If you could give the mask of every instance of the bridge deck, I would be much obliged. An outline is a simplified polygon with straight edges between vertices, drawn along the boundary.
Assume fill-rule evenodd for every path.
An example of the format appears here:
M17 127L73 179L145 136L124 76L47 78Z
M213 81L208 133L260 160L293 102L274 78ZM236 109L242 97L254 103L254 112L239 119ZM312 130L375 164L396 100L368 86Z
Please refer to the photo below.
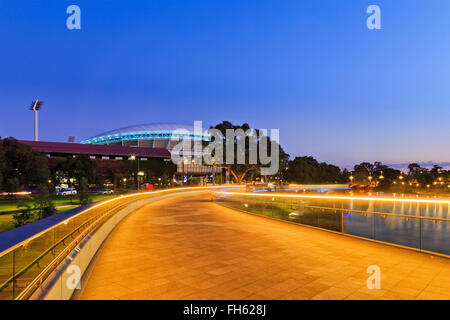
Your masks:
M173 197L150 204L138 210L125 219L113 233L105 245L86 283L82 288L81 299L450 299L450 260L340 235L250 215L222 207L209 201L209 194ZM378 265L381 269L381 290L369 290L366 286L367 275L366 270L369 265Z

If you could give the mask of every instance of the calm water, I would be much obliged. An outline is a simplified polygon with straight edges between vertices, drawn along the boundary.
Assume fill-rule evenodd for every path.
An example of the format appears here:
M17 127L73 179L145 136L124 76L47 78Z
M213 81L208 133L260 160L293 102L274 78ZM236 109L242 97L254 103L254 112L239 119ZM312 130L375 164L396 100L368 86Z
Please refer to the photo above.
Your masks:
M341 200L301 199L292 201L293 208L299 206L300 217L289 218L289 220L318 226L358 236L439 253L450 255L450 221L432 220L437 218L450 219L450 205L446 203L416 203L407 200L418 198L414 196L383 194L367 194L357 193L355 196L394 197L405 201L386 201L364 200ZM332 195L350 195L349 190L315 190L320 193ZM313 206L337 209L345 208L342 219L339 211L312 209L306 207ZM317 195L316 191L290 190L283 191L295 194L307 194L312 191L312 195ZM407 215L410 217L403 217L375 214L371 212ZM418 219L413 217L427 217L432 219ZM434 200L431 196L428 200Z
M346 233L420 249L442 253L450 255L450 221L429 220L412 218L419 216L423 217L448 219L450 216L450 208L449 204L436 203L427 203L372 201L349 200L344 202L344 208L349 209L344 214L344 232ZM412 217L382 216L368 213L375 212L407 215ZM351 212L351 210L358 210L367 212L367 214Z

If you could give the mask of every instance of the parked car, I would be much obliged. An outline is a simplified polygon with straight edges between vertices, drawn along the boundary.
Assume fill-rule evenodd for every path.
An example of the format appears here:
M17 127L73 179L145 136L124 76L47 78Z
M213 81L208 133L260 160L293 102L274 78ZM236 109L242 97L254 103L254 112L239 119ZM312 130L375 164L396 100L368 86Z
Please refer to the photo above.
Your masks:
M87 192L92 193L96 193L96 194L100 193L103 189L102 187L89 187L89 191Z
M76 195L77 193L76 189L72 188L63 188L58 191L57 195L63 196Z
M109 194L113 194L114 192L113 190L109 189L104 189L99 192L99 193L103 195Z
M90 187L89 190L90 193L101 194L113 194L114 192L114 191L110 189L106 189L102 187Z

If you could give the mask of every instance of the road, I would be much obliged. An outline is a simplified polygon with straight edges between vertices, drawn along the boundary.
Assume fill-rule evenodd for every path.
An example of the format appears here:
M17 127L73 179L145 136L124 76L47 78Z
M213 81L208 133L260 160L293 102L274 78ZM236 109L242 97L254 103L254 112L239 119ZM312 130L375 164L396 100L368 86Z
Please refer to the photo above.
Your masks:
M311 228L265 218L225 208L210 201L210 194L176 196L149 204L129 215L114 231L103 248L80 294L80 299L450 299L450 260L390 246L357 239ZM372 265L379 265L381 273L381 289L367 289L367 268Z

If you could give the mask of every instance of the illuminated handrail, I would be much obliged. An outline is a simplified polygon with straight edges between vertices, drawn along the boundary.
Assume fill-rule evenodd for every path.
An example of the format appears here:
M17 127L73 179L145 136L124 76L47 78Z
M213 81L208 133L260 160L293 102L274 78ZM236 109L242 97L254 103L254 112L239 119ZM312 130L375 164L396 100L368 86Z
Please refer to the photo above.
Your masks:
M69 245L64 248L52 262L48 264L34 280L16 297L16 300L23 300L29 298L32 294L42 283L58 266L85 238L111 216L124 207L129 204L123 204L118 207L113 208L95 220L93 223L89 224L87 228L81 231L81 227L76 229L71 235L77 232L80 232L80 235L73 240ZM68 237L64 238L67 239Z
M113 211L119 208L123 208L123 204L121 206L110 209L103 215L101 217L95 216L90 219L77 228L72 231L57 242L44 251L37 257L26 266L12 276L8 279L2 284L0 284L0 291L10 284L14 279L19 277L24 274L24 273L35 265L39 263L46 255L63 243L68 239L78 232L82 231L90 230L84 227L89 226L94 222L109 214ZM69 244L63 251L63 252L71 246ZM75 239L76 241L80 236ZM53 262L48 265L54 264Z
M20 278L36 265L40 268L35 270L41 272L37 275L30 273L31 281L18 297L23 298L28 298L35 288L41 284L46 278L64 259L91 232L95 230L122 208L137 200L174 193L194 191L211 191L216 189L235 188L243 187L239 185L226 185L224 186L188 187L175 188L153 191L143 192L125 195L100 202L78 213L73 216L58 223L7 249L0 253L0 267L4 266L2 275L8 276L0 284L0 294L2 294L2 290L10 288L13 298L15 298L15 284L22 280ZM31 242L36 247L34 251L29 252L22 250L18 251L23 255L21 257L26 266L19 266L20 270L16 272L17 251ZM52 259L41 267L39 263L51 253L56 254L56 257L48 257ZM58 239L53 240L52 237L61 232L69 232ZM43 250L38 252L41 241L44 244L51 242L49 246L42 249ZM70 221L74 221L76 225L56 229L64 224L68 224ZM64 241L75 237L75 239L66 245ZM13 262L12 267L8 262L12 256ZM92 210L99 209L103 209L104 206L105 210L101 210L98 212ZM91 216L85 214L93 212L95 214ZM62 250L58 253L53 252L58 249ZM61 243L65 246L61 248Z
M369 201L384 201L401 202L424 203L435 203L446 204L450 205L450 200L429 199L411 198L399 198L393 197L389 198L385 197L370 197L344 196L316 195L318 196L312 195L290 194L264 193L254 193L234 192L230 192L226 191L222 192L214 191L216 193L232 195L248 196L260 197L291 198L304 198L315 199L338 200L346 200Z
M264 216L318 228L351 236L450 258L450 236L447 231L450 226L450 200L438 199L433 199L382 197L297 194L276 193L272 192L263 193L223 191L212 191L212 200L226 207ZM385 209L393 212L382 212ZM414 204L408 206L402 203ZM378 208L382 211L373 210ZM379 221L378 217L384 218Z
M314 206L309 205L295 204L296 207L325 210L331 210L349 212L368 214L372 214L384 216L392 216L408 218L423 219L428 220L445 221L449 221L450 223L450 218L427 217L421 216L409 215L383 212L371 211L357 210L353 209L332 207ZM266 203L272 203L271 201L267 201Z
M218 186L196 187L187 187L173 188L161 190L135 193L131 194L123 195L107 200L101 201L94 205L65 220L62 221L28 238L1 252L0 253L0 258L10 252L17 248L27 244L27 243L45 233L53 229L62 224L64 224L78 216L106 204L127 198L134 197L146 196L150 195L161 194L177 191L202 190L216 189L227 188L238 188L245 187L242 185L220 185Z

